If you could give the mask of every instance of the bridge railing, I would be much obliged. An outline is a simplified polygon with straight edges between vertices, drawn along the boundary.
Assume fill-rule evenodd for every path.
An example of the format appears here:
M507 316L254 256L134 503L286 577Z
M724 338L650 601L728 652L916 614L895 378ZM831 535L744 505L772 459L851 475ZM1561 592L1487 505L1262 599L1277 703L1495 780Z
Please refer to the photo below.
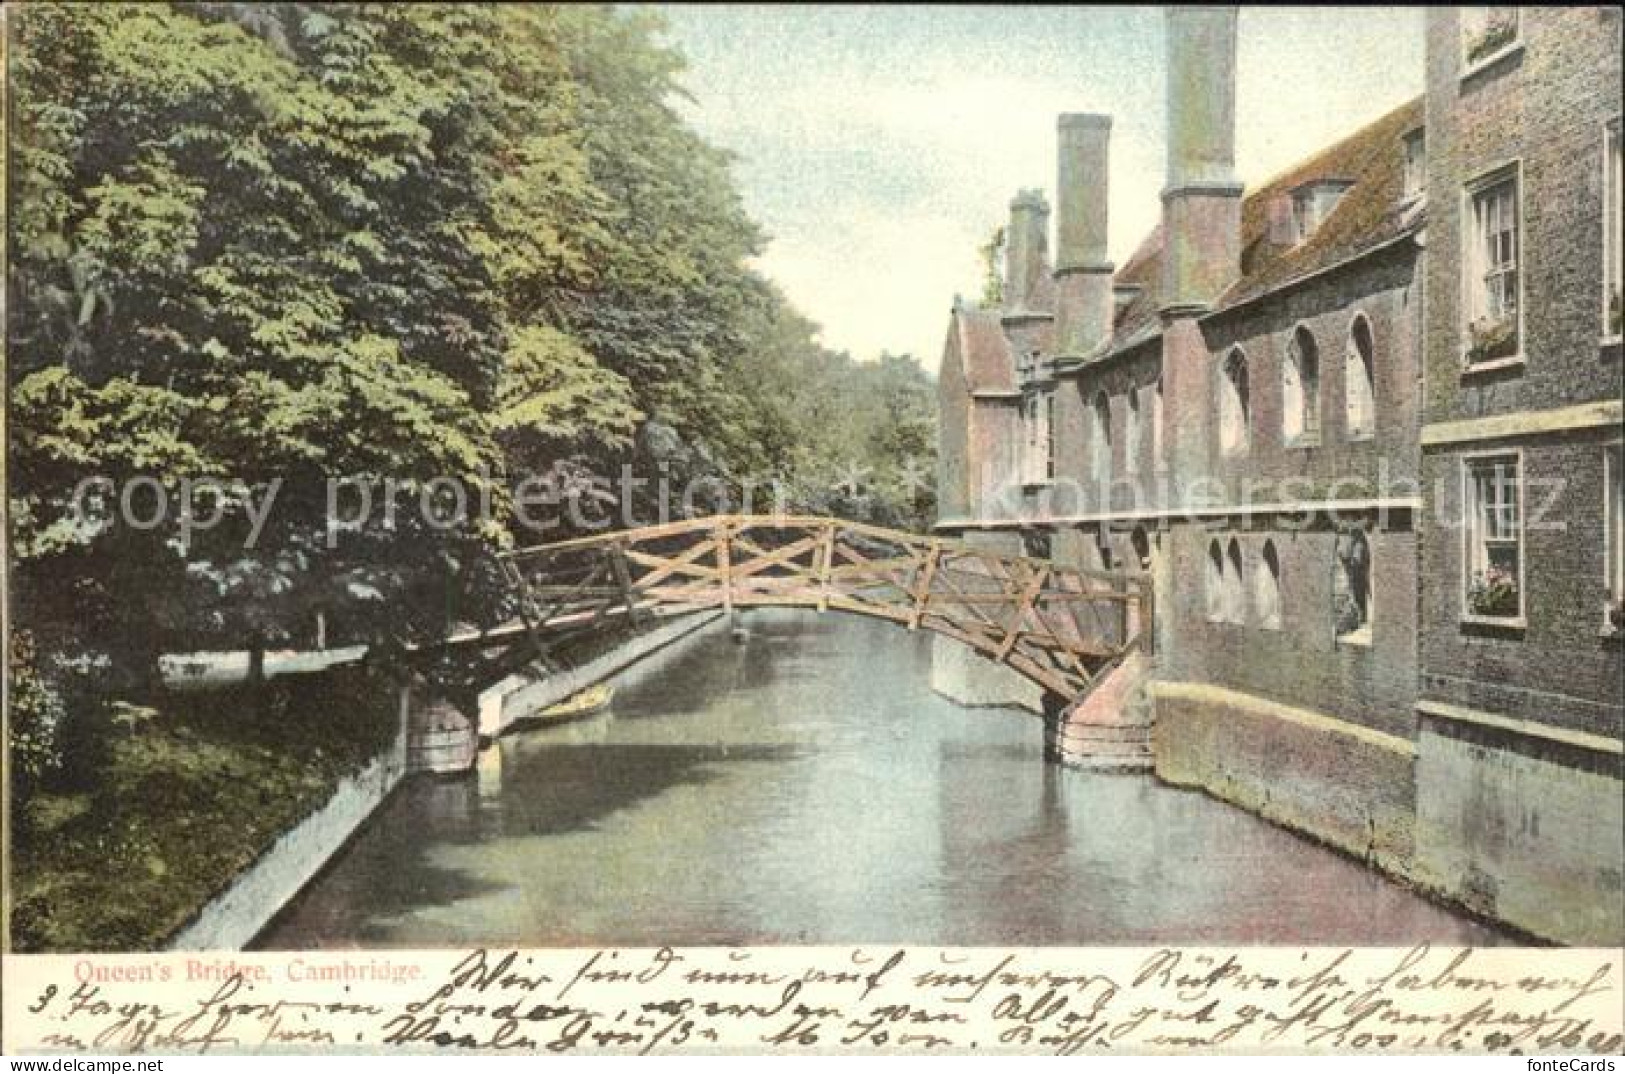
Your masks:
M796 516L713 516L597 535L519 550L501 557L519 598L521 617L529 631L548 639L597 628L609 621L709 608L796 606L852 612L941 633L1013 668L1061 696L1077 697L1132 650L1150 650L1154 631L1153 591L1147 575L1063 567L1041 559L995 555L960 542L831 518Z

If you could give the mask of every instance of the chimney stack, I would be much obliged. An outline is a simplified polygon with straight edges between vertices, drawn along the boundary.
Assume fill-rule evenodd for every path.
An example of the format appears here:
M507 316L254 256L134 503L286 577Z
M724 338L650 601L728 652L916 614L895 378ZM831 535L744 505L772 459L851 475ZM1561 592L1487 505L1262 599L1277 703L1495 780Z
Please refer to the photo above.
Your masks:
M1057 246L1054 276L1056 287L1056 321L1055 350L1058 358L1086 358L1108 337L1112 324L1112 264L1107 260L1108 170L1111 117L1103 115L1071 113L1059 116L1057 127Z
M1004 309L1018 314L1032 311L1038 292L1039 282L1047 262L1047 240L1049 208L1040 191L1024 189L1012 200L1006 238L1006 274L1004 292Z
M1243 188L1234 173L1236 35L1236 6L1182 6L1166 11L1167 55L1167 184L1164 193L1163 309L1170 312L1195 312L1209 307L1238 276L1240 260L1240 213Z

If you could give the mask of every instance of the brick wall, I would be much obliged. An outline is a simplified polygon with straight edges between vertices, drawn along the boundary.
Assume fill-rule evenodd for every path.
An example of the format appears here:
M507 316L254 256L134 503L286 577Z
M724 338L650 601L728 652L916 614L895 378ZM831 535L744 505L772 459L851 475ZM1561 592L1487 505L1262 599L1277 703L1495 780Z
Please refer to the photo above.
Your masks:
M1351 731L1344 725L1306 712L1206 685L1170 684L1151 686L1155 717L1153 733L1157 775L1172 784L1200 787L1275 822L1297 829L1398 875L1408 875L1412 861L1415 799L1414 756L1407 742L1368 732Z
M1620 346L1602 341L1602 173L1605 122L1620 113L1620 15L1615 9L1521 9L1520 46L1463 78L1458 9L1428 12L1426 231L1245 305L1203 317L1172 316L1152 338L1059 380L1057 486L1029 497L1057 562L1086 567L1139 567L1138 527L1158 585L1156 770L1334 843L1456 900L1554 938L1617 943L1619 901L1623 853L1612 828L1620 803L1622 642L1604 629L1603 446L1621 440L1619 424L1421 446L1441 423L1526 414L1620 398ZM1462 623L1461 456L1484 448L1521 450L1525 477L1526 622L1513 629ZM1520 176L1521 358L1493 371L1463 369L1463 191L1467 182L1510 163ZM1364 643L1336 636L1333 603L1337 533L1350 525L1365 532L1372 556L1372 631ZM1296 329L1312 332L1319 354L1319 438L1310 447L1282 442L1283 364ZM1219 376L1232 347L1247 355L1250 435L1246 453L1226 459L1217 448ZM1352 439L1345 428L1349 331L1358 314L1372 329L1375 430ZM1209 542L1242 548L1243 622L1209 622L1205 584ZM1113 489L1104 498L1094 491L1089 432L1098 391L1110 397ZM1280 564L1278 628L1261 623L1252 583L1267 541ZM1309 501L1419 499L1420 507L1312 516ZM1195 518L1157 517L1159 507L1184 502L1194 483L1232 508ZM1133 481L1125 457L1127 392L1139 391L1141 427ZM1152 386L1162 378L1167 473L1154 462ZM971 457L1020 432L968 433ZM1244 504L1283 504L1278 512L1235 510Z
M1422 570L1419 692L1423 714L1417 770L1417 879L1476 909L1547 937L1581 943L1619 943L1625 851L1621 833L1622 641L1604 628L1603 445L1620 440L1619 426L1535 421L1545 412L1620 397L1620 348L1602 343L1603 124L1620 111L1620 20L1618 10L1520 8L1520 45L1477 71L1463 72L1460 11L1438 8L1428 13L1428 264L1424 344ZM1520 201L1521 355L1496 369L1468 368L1463 359L1467 274L1462 267L1471 218L1465 191L1476 178L1510 163L1518 170ZM1523 620L1490 625L1466 616L1463 459L1476 452L1519 452L1523 485ZM1442 424L1492 418L1515 426L1476 430Z
M1428 19L1427 120L1429 250L1425 420L1435 422L1523 410L1547 409L1620 395L1619 346L1602 347L1602 176L1604 123L1621 112L1619 9L1524 7L1520 16L1522 48L1501 62L1462 78L1459 9L1431 9ZM1521 171L1524 366L1488 373L1464 373L1462 318L1463 185L1487 171L1516 160Z
M1105 361L1095 363L1059 380L1057 412L1063 423L1057 442L1057 485L1046 505L1050 514L1059 517L1150 509L1158 503L1153 456L1153 387L1161 371L1161 351L1155 340ZM1096 418L1095 399L1104 391L1111 419L1109 484L1103 488L1097 483L1090 450ZM1139 393L1139 444L1132 470L1129 466L1128 391Z
M1372 529L1367 536L1372 558L1372 627L1369 643L1357 643L1335 637L1332 594L1336 533L1322 523L1306 529L1267 522L1225 524L1222 529L1190 524L1176 527L1165 544L1173 578L1181 580L1171 593L1158 595L1170 634L1163 655L1164 677L1172 681L1209 683L1315 711L1402 737L1412 737L1414 728L1417 559L1415 534L1396 516L1389 529ZM1205 582L1210 542L1217 540L1223 552L1233 537L1243 553L1244 623L1208 621ZM1273 543L1280 565L1280 627L1272 629L1261 625L1251 585L1266 541Z
M1520 46L1500 61L1463 77L1460 11L1439 8L1428 15L1428 281L1425 424L1540 411L1620 397L1619 347L1601 345L1603 124L1620 112L1620 15L1616 8L1521 8ZM1429 502L1423 526L1423 695L1503 714L1620 736L1620 640L1603 637L1603 444L1621 438L1618 427L1447 444L1428 449L1423 470ZM1510 160L1518 162L1521 187L1522 363L1488 373L1465 371L1462 360L1464 183ZM1503 628L1463 623L1462 457L1467 451L1521 450L1524 476L1526 626Z
M1430 504L1423 523L1423 628L1421 650L1422 696L1487 711L1617 737L1622 736L1621 684L1625 661L1620 639L1604 631L1603 445L1611 436L1606 431L1541 438L1522 442L1490 441L1472 444L1474 450L1521 449L1524 484L1525 624L1513 628L1463 621L1462 455L1458 452L1429 452L1425 461Z
M1204 320L1202 329L1210 352L1209 400L1218 399L1224 360L1236 346L1246 355L1250 390L1250 445L1245 455L1227 459L1218 449L1216 428L1208 435L1206 476L1222 479L1233 500L1242 496L1246 481L1296 481L1305 490L1298 499L1364 498L1376 495L1384 479L1400 486L1398 494L1416 493L1408 484L1418 473L1417 412L1419 275L1416 245L1407 241L1350 267L1321 276L1291 290ZM1314 446L1288 446L1282 434L1283 365L1289 362L1289 345L1300 326L1312 334L1319 353L1320 434ZM1372 376L1376 424L1373 436L1350 439L1345 422L1345 367L1353 323L1358 315L1370 325L1373 347Z

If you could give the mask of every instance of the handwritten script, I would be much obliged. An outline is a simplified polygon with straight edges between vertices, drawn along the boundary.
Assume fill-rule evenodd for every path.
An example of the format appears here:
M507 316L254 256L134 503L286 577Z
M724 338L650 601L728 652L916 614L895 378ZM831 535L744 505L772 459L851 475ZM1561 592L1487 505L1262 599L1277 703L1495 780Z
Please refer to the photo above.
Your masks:
M4 1014L6 1052L201 1054L273 1052L915 1052L1280 1051L1618 1053L1625 1044L1619 950L1486 950L1419 947L1412 949L1141 949L729 948L23 956L6 959Z

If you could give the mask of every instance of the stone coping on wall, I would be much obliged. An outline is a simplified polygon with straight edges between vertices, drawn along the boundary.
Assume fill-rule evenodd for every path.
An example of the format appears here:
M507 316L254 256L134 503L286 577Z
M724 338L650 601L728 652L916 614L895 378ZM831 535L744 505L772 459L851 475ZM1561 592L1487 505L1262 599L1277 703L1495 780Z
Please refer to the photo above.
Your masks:
M284 833L261 856L234 878L228 888L200 908L195 917L164 945L165 950L239 950L249 944L349 840L407 775L404 734L398 734L394 742L360 772L341 780L326 803Z
M1416 704L1417 712L1428 717L1489 728L1527 738L1534 738L1584 750L1619 757L1625 757L1625 741L1601 735L1558 727L1524 719L1502 716L1466 707L1431 701L1421 701Z
M1625 419L1625 402L1616 399L1592 402L1556 409L1517 412L1463 420L1427 424L1421 428L1420 443L1424 448L1487 440L1555 434L1599 428L1618 428Z
M1259 696L1205 683L1156 681L1149 684L1149 692L1154 699L1183 700L1224 705L1246 710L1261 716L1285 721L1318 731L1349 736L1371 746L1408 757L1416 756L1416 744L1410 740L1336 718L1311 710L1276 702Z

